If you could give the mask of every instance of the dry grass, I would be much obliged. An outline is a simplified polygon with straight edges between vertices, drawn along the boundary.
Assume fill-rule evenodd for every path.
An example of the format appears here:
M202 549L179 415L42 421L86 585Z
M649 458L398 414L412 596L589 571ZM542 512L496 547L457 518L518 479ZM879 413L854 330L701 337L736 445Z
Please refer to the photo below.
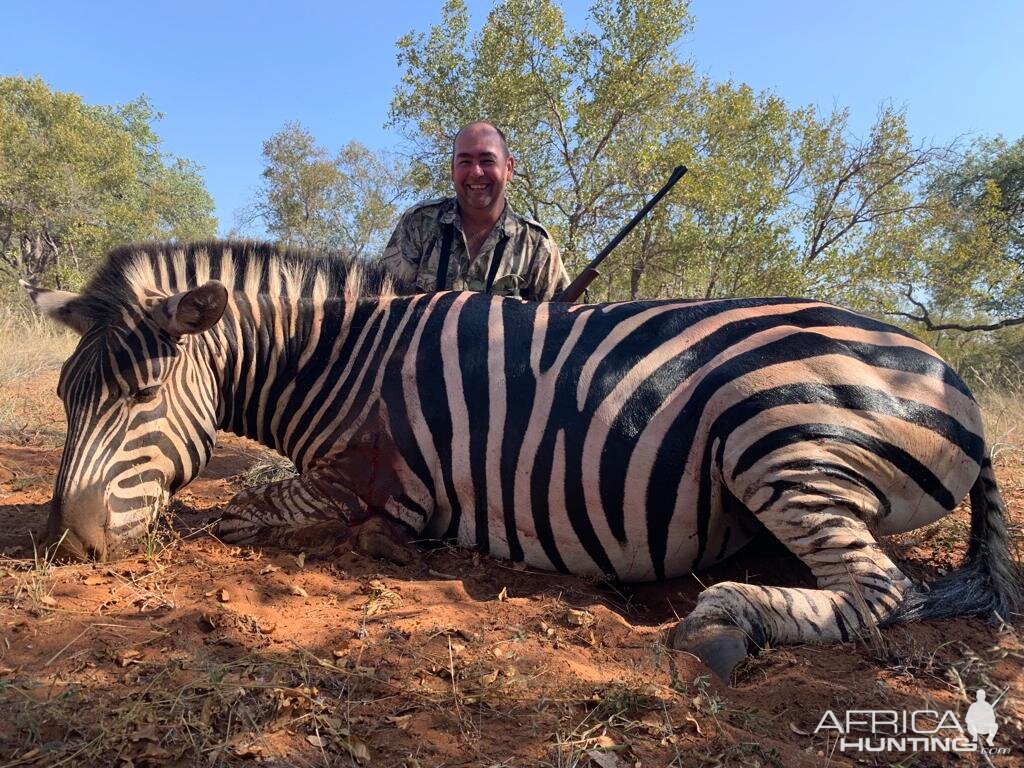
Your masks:
M76 346L79 337L53 322L37 317L28 309L0 301L0 440L20 444L29 443L48 446L59 445L63 440L63 424L57 424L43 412L49 403L44 404L30 391L23 391L23 386L34 381L40 375L57 371Z
M41 373L58 368L74 349L79 337L55 322L35 316L29 309L0 303L0 385L36 376Z
M269 449L264 449L255 459L254 463L242 473L233 479L234 486L242 489L258 487L296 476L297 471L293 463L287 458L271 453Z
M983 409L987 440L993 456L993 462L998 466L1024 466L1024 368L1016 361L1006 360L997 368L984 374L976 370L971 371L976 382L974 388L975 394Z

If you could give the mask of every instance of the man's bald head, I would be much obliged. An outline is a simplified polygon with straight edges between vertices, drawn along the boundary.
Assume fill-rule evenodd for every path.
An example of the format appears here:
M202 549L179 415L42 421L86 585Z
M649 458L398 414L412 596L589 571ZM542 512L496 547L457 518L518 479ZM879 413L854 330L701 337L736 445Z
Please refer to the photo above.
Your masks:
M457 133L453 141L453 158L457 154L460 138L470 134L479 136L486 135L494 135L500 144L503 154L503 159L507 159L511 155L504 133L494 125L486 121L474 121L462 127Z

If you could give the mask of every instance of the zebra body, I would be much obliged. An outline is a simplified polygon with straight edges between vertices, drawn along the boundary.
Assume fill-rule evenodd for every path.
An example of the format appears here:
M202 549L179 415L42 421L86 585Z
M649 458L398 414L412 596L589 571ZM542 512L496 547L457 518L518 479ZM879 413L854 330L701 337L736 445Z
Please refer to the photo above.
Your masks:
M863 485L859 498L880 534L907 530L936 520L970 489L983 457L978 411L957 378L943 382L950 372L916 341L874 321L826 305L788 300L635 303L570 309L562 305L507 302L476 294L446 294L377 301L360 324L370 328L355 356L383 357L359 392L344 392L344 372L324 397L330 419L311 423L306 438L273 442L305 469L345 455L366 414L378 406L386 415L374 428L384 433L400 481L383 508L418 532L546 569L640 581L677 576L718 562L747 541L753 528L736 505L723 504L724 493L755 505L773 477L842 468ZM934 401L955 398L967 428L915 426L909 418L938 418ZM870 447L856 444L857 431L894 452L915 450L919 468L863 457ZM779 440L770 457L794 456L803 469L790 460L766 477L758 440ZM299 397L277 402L284 422L309 404ZM910 378L922 394L914 402L889 393ZM888 369L872 365L896 349L903 353ZM822 328L842 329L842 336L823 337Z
M424 536L443 538L541 568L631 581L668 578L718 563L765 526L813 569L820 589L798 590L723 583L707 591L680 630L681 644L693 648L724 676L753 643L846 640L861 628L896 618L916 590L878 545L875 536L916 528L946 515L972 488L977 490L974 535L991 543L986 557L1004 566L984 570L986 597L962 608L1006 610L1015 593L1008 566L1002 508L988 464L979 411L965 384L928 347L897 328L836 307L799 298L640 302L573 307L454 292L407 297L361 293L355 272L343 276L264 250L223 243L164 252L152 247L115 253L81 298L36 292L37 303L85 334L62 375L61 392L69 413L69 437L57 485L51 527L96 552L147 523L151 510L131 512L131 501L178 489L206 464L217 427L256 439L293 459L301 475L237 496L219 529L226 538L250 542L339 520L354 524L383 515ZM76 518L103 519L102 533L80 533ZM917 615L935 610L917 599Z

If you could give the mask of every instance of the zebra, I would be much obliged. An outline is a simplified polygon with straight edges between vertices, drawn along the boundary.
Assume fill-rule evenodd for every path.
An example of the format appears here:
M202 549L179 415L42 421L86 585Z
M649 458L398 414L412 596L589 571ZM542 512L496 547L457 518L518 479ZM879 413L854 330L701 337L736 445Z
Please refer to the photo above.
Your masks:
M805 297L644 301L568 306L462 292L398 295L378 267L251 242L129 245L111 252L80 295L25 286L41 311L82 334L61 372L58 389L67 413L68 434L57 476L48 529L71 556L103 559L146 529L163 500L196 477L211 457L218 429L252 438L292 459L300 474L235 496L224 510L218 535L233 542L289 541L300 535L352 537L365 544L427 538L445 539L536 568L620 581L663 580L706 568L728 557L765 528L809 567L818 582L814 590L728 582L711 585L670 636L673 647L693 651L723 680L750 651L771 644L850 641L866 630L912 619L977 614L1007 616L1020 605L1019 579L977 404L962 379L927 346L901 328ZM971 535L965 566L929 588L913 583L882 548L877 537L922 527L948 514L967 493L971 499Z

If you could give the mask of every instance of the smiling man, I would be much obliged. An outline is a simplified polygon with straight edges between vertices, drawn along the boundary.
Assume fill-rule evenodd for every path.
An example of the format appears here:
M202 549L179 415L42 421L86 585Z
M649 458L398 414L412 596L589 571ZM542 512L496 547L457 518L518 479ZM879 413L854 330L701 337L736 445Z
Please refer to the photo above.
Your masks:
M515 161L500 130L488 122L473 122L460 129L454 141L450 172L456 196L420 202L403 214L385 250L383 260L401 288L427 292L437 290L471 290L541 301L549 300L567 286L569 281L556 244L547 231L538 223L515 212L505 198L506 187L514 172Z

